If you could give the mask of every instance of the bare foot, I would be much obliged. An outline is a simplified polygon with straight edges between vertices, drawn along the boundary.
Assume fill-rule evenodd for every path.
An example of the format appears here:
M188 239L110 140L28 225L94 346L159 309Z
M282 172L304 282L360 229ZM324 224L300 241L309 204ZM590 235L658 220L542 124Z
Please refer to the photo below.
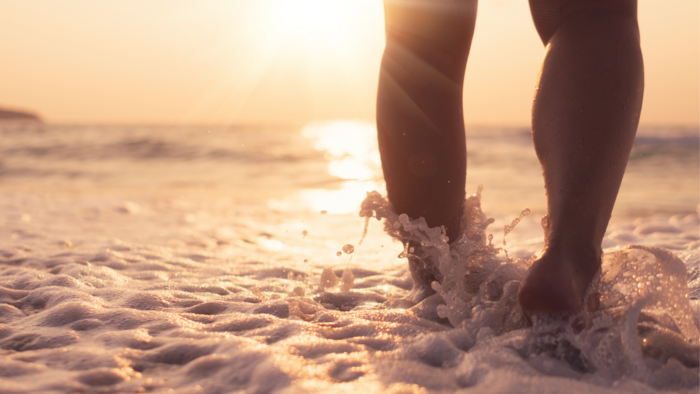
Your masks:
M569 249L565 254L549 247L533 264L525 274L520 284L518 299L520 305L525 313L530 314L546 313L551 314L575 314L582 311L586 304L586 297L590 286L594 280L601 266L601 256L599 252L594 250L581 253L576 253Z

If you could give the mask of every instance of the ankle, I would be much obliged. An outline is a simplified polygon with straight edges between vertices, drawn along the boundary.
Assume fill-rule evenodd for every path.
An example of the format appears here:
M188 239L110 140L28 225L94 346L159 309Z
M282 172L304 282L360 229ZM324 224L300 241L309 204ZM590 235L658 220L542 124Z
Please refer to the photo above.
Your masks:
M550 242L545 247L539 259L546 257L552 257L557 261L568 262L578 275L591 276L595 275L601 267L602 261L602 249L599 244L591 243L586 244L581 242L572 243Z

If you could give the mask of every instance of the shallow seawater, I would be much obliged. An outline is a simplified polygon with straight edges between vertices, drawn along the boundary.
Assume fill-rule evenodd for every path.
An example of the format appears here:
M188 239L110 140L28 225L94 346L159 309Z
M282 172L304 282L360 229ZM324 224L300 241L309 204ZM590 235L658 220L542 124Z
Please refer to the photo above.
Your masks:
M443 294L412 307L400 300L412 288L401 246L384 232L384 223L371 219L365 239L360 243L365 222L358 214L367 191L383 188L370 125L348 122L294 130L260 129L46 126L40 129L4 128L0 185L0 389L4 393L179 392L183 393L276 392L648 392L677 391L698 392L698 299L700 295L700 224L697 213L697 141L688 130L647 130L635 148L615 215L604 240L605 262L598 289L600 305L575 328L551 322L532 327L522 320L514 297L519 277L542 245L543 196L536 159L521 130L474 130L470 141L470 193L483 183L482 210L496 221L481 232L493 235L491 249L483 240L479 259L471 260L459 253L443 255L446 269L461 269L466 281L443 285ZM527 206L531 210L506 238L505 254L502 229ZM422 231L416 223L394 218L405 230ZM439 235L423 233L441 251Z

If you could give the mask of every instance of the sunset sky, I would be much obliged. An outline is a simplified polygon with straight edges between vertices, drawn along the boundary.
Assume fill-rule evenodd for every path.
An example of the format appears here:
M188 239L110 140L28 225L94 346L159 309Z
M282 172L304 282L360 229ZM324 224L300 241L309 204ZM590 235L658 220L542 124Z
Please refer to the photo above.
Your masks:
M382 0L60 0L0 0L0 60L0 106L38 111L49 123L261 124L303 124L310 121L342 118L373 120L379 62L384 43ZM528 126L533 88L544 50L531 21L526 0L482 0L465 84L465 122L471 124ZM700 113L700 6L697 0L639 0L639 16L646 71L646 92L641 124L698 124Z

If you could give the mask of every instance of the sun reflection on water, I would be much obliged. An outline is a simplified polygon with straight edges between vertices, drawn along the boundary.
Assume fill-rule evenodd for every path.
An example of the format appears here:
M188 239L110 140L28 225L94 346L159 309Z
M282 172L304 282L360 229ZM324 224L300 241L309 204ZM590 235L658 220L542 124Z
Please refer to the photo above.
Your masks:
M367 122L346 120L340 121L312 123L302 129L301 135L311 141L314 148L319 151L324 152L324 157L328 162L327 170L330 175L343 179L339 189L303 189L293 196L282 201L272 200L268 203L271 208L286 210L303 209L309 209L315 211L325 210L329 213L354 213L358 211L360 203L366 196L366 192L374 190L384 190L384 185L378 148L376 138L376 127L372 124Z
M348 180L360 180L365 181L382 179L380 159L376 139L376 128L373 124L357 121L336 121L323 123L314 123L304 127L301 132L302 136L313 141L314 148L325 153L325 158L329 161L328 168L329 174Z

